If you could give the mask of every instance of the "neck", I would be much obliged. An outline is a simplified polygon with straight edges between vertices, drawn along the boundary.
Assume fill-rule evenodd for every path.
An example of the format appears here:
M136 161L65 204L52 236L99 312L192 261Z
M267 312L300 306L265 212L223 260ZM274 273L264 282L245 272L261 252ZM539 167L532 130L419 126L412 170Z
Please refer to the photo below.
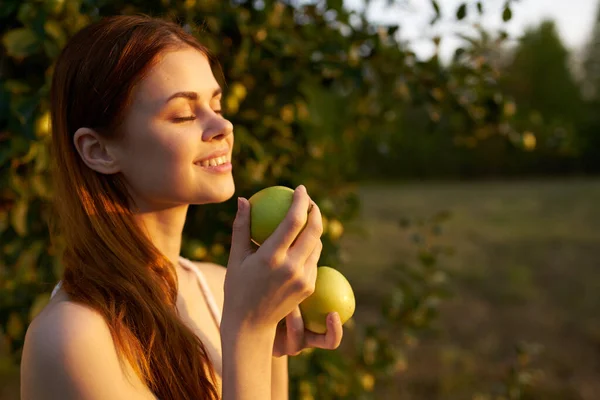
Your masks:
M138 210L134 215L137 222L148 234L151 240L158 250L168 258L172 262L174 266L178 265L181 248L182 234L188 208L187 205L157 210Z

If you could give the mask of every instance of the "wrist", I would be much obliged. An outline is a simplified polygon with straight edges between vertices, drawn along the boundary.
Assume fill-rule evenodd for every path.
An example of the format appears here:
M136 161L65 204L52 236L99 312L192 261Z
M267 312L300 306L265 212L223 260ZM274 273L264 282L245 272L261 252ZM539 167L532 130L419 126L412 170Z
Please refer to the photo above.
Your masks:
M221 337L223 368L223 399L250 400L271 398L272 360L272 354L276 331L275 327L258 326L233 319L224 318L221 324Z
M269 344L272 346L274 342L276 333L276 326L263 325L252 323L247 321L231 320L224 318L221 323L220 330L221 338L222 342L231 344L234 343L247 342L259 344Z

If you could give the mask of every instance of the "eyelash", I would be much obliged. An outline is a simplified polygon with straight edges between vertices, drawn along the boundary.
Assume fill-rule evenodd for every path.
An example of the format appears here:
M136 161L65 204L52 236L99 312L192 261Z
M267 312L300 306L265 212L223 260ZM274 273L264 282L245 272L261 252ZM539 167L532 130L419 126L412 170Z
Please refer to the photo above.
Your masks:
M189 121L191 121L197 118L196 117L195 115L191 115L193 116L185 117L181 117L173 118L173 120L175 123L179 123Z
M180 123L188 121L191 121L196 119L196 115L190 115L192 116L183 117L179 117L173 118L173 121L176 123ZM222 110L215 110L214 112L219 115L223 115Z

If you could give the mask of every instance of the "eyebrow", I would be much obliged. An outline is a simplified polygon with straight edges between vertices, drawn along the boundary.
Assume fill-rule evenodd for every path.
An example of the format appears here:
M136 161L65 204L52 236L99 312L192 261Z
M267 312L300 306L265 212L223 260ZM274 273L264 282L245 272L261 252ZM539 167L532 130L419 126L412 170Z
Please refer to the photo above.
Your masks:
M181 91L183 92L179 92L175 93L169 97L166 101L166 103L167 103L173 99L178 98L185 98L191 100L197 100L199 96L197 92L189 91ZM219 88L215 89L212 94L212 98L214 98L221 94L222 94L222 90L219 86Z

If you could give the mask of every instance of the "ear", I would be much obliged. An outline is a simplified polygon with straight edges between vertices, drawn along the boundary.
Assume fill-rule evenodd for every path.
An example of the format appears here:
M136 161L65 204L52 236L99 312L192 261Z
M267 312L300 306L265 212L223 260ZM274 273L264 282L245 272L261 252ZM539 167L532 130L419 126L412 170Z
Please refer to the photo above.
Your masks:
M95 131L89 128L82 127L77 130L74 135L74 144L81 158L88 167L103 174L114 174L120 172L120 168L117 157L115 157L116 153L107 140L103 138Z

